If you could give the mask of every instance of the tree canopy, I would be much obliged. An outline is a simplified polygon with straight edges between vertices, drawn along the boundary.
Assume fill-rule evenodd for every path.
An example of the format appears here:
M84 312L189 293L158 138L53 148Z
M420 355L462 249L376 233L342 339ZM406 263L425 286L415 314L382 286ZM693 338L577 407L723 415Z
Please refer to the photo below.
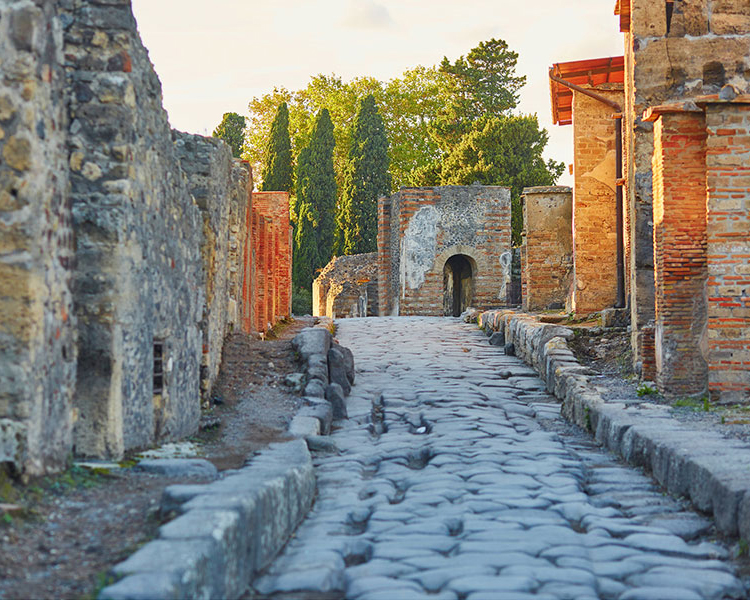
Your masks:
M213 132L212 136L224 140L230 147L234 158L240 158L244 143L244 137L246 118L234 112L224 113L222 120Z
M354 123L347 165L345 169L341 203L337 221L338 233L334 251L345 255L372 252L377 250L377 204L379 197L390 193L391 179L389 171L388 142L383 121L376 104L374 96L370 94L361 101Z
M323 109L317 117L309 145L302 149L298 158L296 193L293 208L295 225L293 272L293 281L295 288L309 288L317 270L325 266L331 258L334 238L337 190L333 162L334 143L333 124L327 109Z
M293 183L293 169L292 154L289 131L289 114L287 104L283 102L278 106L275 117L271 125L266 151L264 156L265 160L263 164L261 191L291 191Z
M359 77L347 82L335 75L315 75L305 88L297 91L278 88L249 102L250 118L244 155L256 167L268 164L269 134L279 105L288 106L288 127L292 157L311 144L317 114L324 108L329 111L335 143L333 161L336 182L343 195L336 210L340 213L353 198L347 197L357 177L352 169L351 150L355 141L357 114L363 100L371 95L377 107L386 139L389 180L388 193L401 187L482 182L489 185L510 185L513 192L513 241L519 244L521 231L520 192L525 185L554 184L563 170L560 163L541 158L548 138L535 116L517 114L519 95L526 78L516 73L518 56L503 40L489 39L453 61L445 57L439 65L431 67L418 66L387 82L368 77ZM354 248L339 236L337 250ZM337 221L340 226L350 218L338 214ZM375 249L368 241L364 247Z

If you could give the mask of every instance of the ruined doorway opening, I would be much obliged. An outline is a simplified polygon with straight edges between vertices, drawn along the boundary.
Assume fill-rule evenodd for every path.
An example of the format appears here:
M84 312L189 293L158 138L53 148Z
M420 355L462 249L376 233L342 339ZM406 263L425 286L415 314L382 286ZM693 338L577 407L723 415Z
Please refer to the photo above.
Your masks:
M458 317L471 305L473 297L473 288L474 268L472 259L466 255L458 254L448 259L444 267L444 315Z

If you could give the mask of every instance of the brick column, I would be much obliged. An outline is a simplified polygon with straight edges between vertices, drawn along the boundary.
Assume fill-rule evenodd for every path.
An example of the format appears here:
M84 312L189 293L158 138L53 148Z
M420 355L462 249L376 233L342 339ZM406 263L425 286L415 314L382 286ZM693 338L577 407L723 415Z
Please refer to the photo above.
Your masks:
M656 119L654 133L653 178L654 246L656 297L656 321L655 338L656 380L659 390L666 396L699 396L705 393L707 377L707 363L701 347L706 325L705 285L706 281L706 182L705 167L706 145L705 120L702 112L678 112L663 114Z
M524 189L524 244L522 248L522 304L525 311L544 310L556 304L561 308L565 307L569 289L572 266L572 190L568 187L534 187Z
M708 217L707 228L708 280L708 326L709 388L712 398L727 402L750 402L750 104L716 104L707 106L706 115L708 137L707 152Z

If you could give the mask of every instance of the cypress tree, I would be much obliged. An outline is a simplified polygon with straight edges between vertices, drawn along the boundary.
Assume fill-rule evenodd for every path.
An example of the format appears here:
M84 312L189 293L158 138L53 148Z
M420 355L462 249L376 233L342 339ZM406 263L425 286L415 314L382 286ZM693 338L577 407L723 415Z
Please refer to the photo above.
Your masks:
M317 270L326 265L331 258L335 225L335 209L337 190L333 160L334 145L333 126L328 110L323 108L316 120L309 145L301 151L298 160L295 211L297 222L294 241L293 282L296 288L309 288Z
M390 193L391 181L389 172L388 145L384 124L377 107L374 96L370 94L361 101L355 120L352 135L352 140L344 177L341 205L337 218L338 229L336 243L336 250L345 255L372 252L377 250L377 202L380 197Z
M291 144L289 132L289 115L287 103L282 103L279 107L271 127L266 154L266 162L263 166L261 191L292 191L292 161Z
M309 201L312 170L311 152L309 147L305 147L300 152L297 163L295 217L293 248L292 276L294 289L308 289L312 284L315 265L320 262L317 241L317 229L319 221L317 212Z
M333 157L335 145L333 124L328 109L323 109L317 117L309 147L310 151L310 181L305 200L311 205L318 218L317 239L318 256L319 262L314 264L313 272L327 264L332 256L335 226L335 217L337 194L337 188Z

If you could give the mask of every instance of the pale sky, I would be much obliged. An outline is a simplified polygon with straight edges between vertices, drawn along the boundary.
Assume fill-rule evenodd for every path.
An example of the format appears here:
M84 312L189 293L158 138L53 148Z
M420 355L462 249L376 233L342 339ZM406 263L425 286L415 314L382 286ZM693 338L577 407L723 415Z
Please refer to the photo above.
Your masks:
M622 55L623 41L613 9L616 0L162 0L133 0L133 8L143 39L163 85L164 101L173 128L209 136L226 111L247 115L248 101L281 85L293 91L305 87L311 76L321 73L340 75L346 80L362 75L388 80L417 65L435 65L446 55L451 61L491 37L504 39L519 54L518 74L527 75L527 84L521 91L521 112L536 113L551 137L546 156L571 163L573 154L571 127L552 126L547 69L556 62ZM572 185L572 178L566 172L560 184Z

